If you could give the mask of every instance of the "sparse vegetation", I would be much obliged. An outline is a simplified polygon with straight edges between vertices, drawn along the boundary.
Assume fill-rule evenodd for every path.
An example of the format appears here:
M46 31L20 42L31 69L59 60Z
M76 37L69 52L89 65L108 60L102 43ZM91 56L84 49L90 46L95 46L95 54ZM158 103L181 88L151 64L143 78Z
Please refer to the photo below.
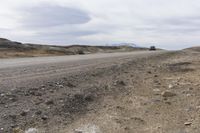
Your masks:
M80 45L62 46L47 45L29 44L24 44L19 42L15 42L2 38L0 38L0 58L4 58L23 57L30 57L47 56L66 55L73 55L77 54L81 55L85 54L103 52L101 53L116 52L126 52L130 51L147 50L146 48L139 48L128 46L94 46Z

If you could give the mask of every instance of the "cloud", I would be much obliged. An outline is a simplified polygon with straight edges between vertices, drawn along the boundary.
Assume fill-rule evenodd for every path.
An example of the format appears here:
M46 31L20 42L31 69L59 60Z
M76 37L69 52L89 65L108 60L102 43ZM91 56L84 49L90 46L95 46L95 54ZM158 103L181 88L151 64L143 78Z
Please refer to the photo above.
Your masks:
M19 41L27 42L45 43L50 44L55 43L64 45L73 43L88 44L102 44L124 42L133 42L145 46L151 45L152 43L160 47L171 49L188 47L200 43L199 33L200 35L200 17L198 12L200 11L200 0L190 1L192 0L167 0L169 1L161 0L86 0L88 1L80 0L24 0L6 0L1 3L0 8L0 28L4 29L0 34L0 36Z
M76 24L81 24L88 23L91 19L88 13L79 9L72 8L59 6L58 5L42 4L42 5L34 7L29 8L24 10L23 8L22 11L23 16L21 20L22 26L33 28L37 28L50 27L64 25L69 24L67 25Z

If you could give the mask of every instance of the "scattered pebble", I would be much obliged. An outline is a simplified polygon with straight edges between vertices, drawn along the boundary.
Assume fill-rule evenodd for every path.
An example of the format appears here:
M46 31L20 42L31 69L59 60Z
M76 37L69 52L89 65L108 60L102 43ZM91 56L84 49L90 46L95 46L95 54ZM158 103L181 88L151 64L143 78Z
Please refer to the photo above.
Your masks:
M116 85L120 85L125 86L126 85L124 81L120 80L122 81L117 81L113 84Z
M168 90L169 91L165 91L160 94L164 97L171 97L176 96L176 94Z
M6 95L3 93L1 94L0 95L2 97L4 97Z
M153 89L154 92L160 92L160 89Z
M169 84L168 88L171 89L173 88L173 85L171 84Z
M185 122L184 124L185 126L189 126L193 123L191 122Z
M38 130L35 128L30 128L26 131L24 132L26 133L38 133Z
M50 105L54 104L54 101L52 100L48 100L44 103L46 103L46 105Z
M200 110L200 106L196 106L196 109L199 110Z
M22 131L19 127L17 127L13 129L13 133L23 133L23 129Z
M158 75L154 75L154 77L158 77Z
M43 120L47 120L48 118L49 117L45 115L40 118Z
M75 128L74 133L83 133L83 131L81 130L76 129Z
M63 88L65 86L61 85L58 85L59 88Z
M37 115L41 115L42 113L43 112L39 110L34 113Z
M19 114L22 116L26 116L28 114L29 110L24 110Z

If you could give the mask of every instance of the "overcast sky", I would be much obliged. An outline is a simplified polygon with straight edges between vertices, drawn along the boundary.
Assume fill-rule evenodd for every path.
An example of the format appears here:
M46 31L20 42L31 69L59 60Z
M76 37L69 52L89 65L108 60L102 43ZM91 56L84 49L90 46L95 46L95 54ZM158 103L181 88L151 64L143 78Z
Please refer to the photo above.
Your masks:
M120 43L124 42L129 43L135 43L142 46L156 45L162 48L173 49L179 49L196 45L197 47L200 43L200 0L0 0L0 37L2 37L17 41L26 42L64 45L71 44L83 44L100 45Z

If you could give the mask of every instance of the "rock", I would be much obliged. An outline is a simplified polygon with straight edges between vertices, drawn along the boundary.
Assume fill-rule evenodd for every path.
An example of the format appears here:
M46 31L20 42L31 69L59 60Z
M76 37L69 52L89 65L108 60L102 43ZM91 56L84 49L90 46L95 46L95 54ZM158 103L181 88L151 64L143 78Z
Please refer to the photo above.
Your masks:
M69 83L68 81L67 86L71 88L75 87L75 85L71 83Z
M173 85L171 84L169 84L168 88L171 89L173 88Z
M28 114L29 110L25 110L21 112L20 115L22 116L26 116Z
M39 110L34 113L37 115L41 115L42 113L43 112Z
M152 72L150 71L146 72L149 74L152 74Z
M39 133L37 129L35 128L30 128L26 131L24 132L26 133Z
M199 110L200 110L200 106L196 106L196 109Z
M160 93L160 89L153 89L153 91L155 95L159 95Z
M115 85L119 85L124 86L126 85L125 82L121 80L122 81L117 81L113 84Z
M168 90L169 91L165 91L160 94L164 97L171 97L176 96L176 94Z
M54 93L54 90L52 89L48 91L52 92L50 93Z
M19 127L17 127L13 129L13 133L23 133L23 129L22 131Z
M126 126L125 128L124 126L124 130L129 130L130 128Z
M46 103L46 105L50 105L54 104L54 101L52 100L48 100L44 103Z
M59 88L63 88L65 86L63 85L58 85Z
M48 119L48 116L45 115L40 118L45 121L46 120Z
M83 131L81 130L76 129L75 128L74 133L83 133Z
M189 126L193 123L191 122L185 122L184 124L185 126Z
M0 95L2 97L4 97L6 95L3 93L1 94Z
M189 91L193 90L192 86L191 88L190 86Z
M94 101L94 96L91 94L89 94L85 96L84 99L85 100L88 102L90 102Z

